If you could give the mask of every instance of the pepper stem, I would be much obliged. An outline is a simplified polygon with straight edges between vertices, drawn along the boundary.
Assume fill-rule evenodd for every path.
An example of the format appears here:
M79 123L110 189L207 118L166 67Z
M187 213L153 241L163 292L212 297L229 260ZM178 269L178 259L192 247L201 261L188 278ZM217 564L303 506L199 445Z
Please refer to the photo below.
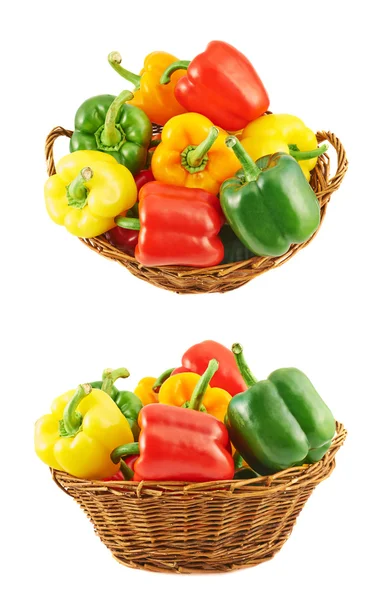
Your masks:
M219 363L216 359L212 359L208 364L207 368L199 380L193 392L189 403L187 408L199 411L201 407L203 400L205 394L208 386L212 378L219 367Z
M175 368L174 367L165 371L157 378L152 387L152 390L156 393L158 393L162 384L170 377Z
M105 392L110 395L113 386L117 379L122 378L126 378L130 376L129 371L125 368L120 368L115 370L109 369L104 369L102 377L102 385L101 390Z
M63 434L69 436L75 436L78 432L80 430L83 418L81 414L75 410L82 400L91 393L92 389L91 384L80 384L77 388L72 398L65 407L63 415L62 427L64 430Z
M307 160L318 157L326 152L328 148L327 143L320 146L315 149L306 151L300 151L294 143L293 145L289 145L290 155L298 161Z
M133 73L121 66L122 58L119 52L113 50L108 56L108 62L116 72L135 86L135 91L137 91L140 87L141 80L141 76Z
M239 141L235 136L228 136L225 141L226 145L234 152L242 166L245 176L246 181L250 182L252 181L256 181L260 175L261 171Z
M179 60L181 61L176 61L168 66L163 73L160 79L160 83L164 85L170 83L171 77L171 76L175 71L180 70L186 70L190 64L191 61L183 60Z
M68 206L75 208L82 209L87 203L88 189L85 184L87 182L93 177L93 170L89 167L84 167L77 176L66 188L66 193L68 202Z
M107 147L112 147L118 145L122 138L122 134L116 126L116 119L121 108L125 102L133 98L133 94L129 91L125 90L116 97L111 104L108 110L105 121L103 131L101 132L100 139L102 143Z
M140 220L136 218L132 218L119 216L115 218L115 221L116 225L125 229L134 230L140 230Z
M140 454L139 447L139 442L134 442L132 443L119 446L113 450L110 456L111 459L114 464L118 464L121 458L131 455Z
M244 357L243 352L243 347L238 343L232 344L232 351L236 361L239 370L246 384L250 387L256 384L258 381L254 376L251 371Z
M120 462L120 469L123 475L124 479L124 480L128 481L132 480L132 479L134 475L134 471L127 465L123 459L121 459Z
M208 152L211 148L216 140L219 134L218 128L214 127L211 127L207 136L200 144L193 149L188 148L188 152L186 154L186 160L188 165L193 168L201 166Z

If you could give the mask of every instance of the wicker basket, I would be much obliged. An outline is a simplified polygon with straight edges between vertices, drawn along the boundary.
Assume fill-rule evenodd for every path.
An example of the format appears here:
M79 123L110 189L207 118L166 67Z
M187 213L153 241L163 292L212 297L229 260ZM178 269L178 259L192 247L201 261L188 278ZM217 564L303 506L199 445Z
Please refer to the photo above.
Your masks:
M257 276L286 262L313 239L318 231L318 228L311 238L304 243L292 245L286 253L279 257L256 257L240 262L206 268L199 268L175 266L157 267L146 267L137 262L134 258L115 248L102 236L90 239L81 239L81 241L93 250L104 256L121 264L135 276L156 286L164 289L182 294L226 292L240 287ZM344 148L336 136L332 133L323 131L316 134L318 142L328 141L334 148L337 154L337 169L335 175L331 178L329 158L327 154L323 155L318 159L316 167L312 172L310 183L318 198L321 208L321 225L326 213L326 209L332 193L338 189L347 170L348 164ZM71 137L72 131L57 126L47 136L45 149L48 175L55 174L55 167L53 155L53 146L56 139L61 136ZM158 126L154 126L154 131L159 130Z
M55 482L81 506L93 524L97 534L119 562L130 567L162 572L191 573L225 572L253 566L270 559L278 552L290 535L298 515L317 484L329 477L335 466L335 454L344 442L347 432L341 424L337 423L336 435L329 450L322 460L314 464L288 469L272 476L249 480L226 481L192 484L180 482L103 482L82 480L58 471L52 471Z

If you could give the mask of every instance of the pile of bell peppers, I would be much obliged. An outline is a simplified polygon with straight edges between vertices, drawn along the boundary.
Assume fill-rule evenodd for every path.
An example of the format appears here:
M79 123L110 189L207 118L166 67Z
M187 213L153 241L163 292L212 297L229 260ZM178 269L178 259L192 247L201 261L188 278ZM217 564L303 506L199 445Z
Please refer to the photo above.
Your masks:
M329 448L335 432L335 418L305 374L294 368L277 369L266 380L257 381L246 362L241 345L235 343L231 350L213 340L206 340L192 346L183 354L180 365L163 371L158 377L146 377L139 381L134 391L120 391L115 385L118 379L130 376L127 369L105 369L100 380L78 386L53 400L50 413L43 416L35 423L35 450L40 459L50 467L80 478L97 480L170 481L198 482L253 478L275 473L294 466L313 463L320 460Z
M76 111L69 153L58 162L56 172L45 184L46 208L51 219L74 235L83 238L104 236L108 242L145 266L161 266L172 265L206 267L246 260L254 256L281 256L294 244L303 243L313 235L320 223L320 206L309 181L318 157L327 150L325 145L318 147L315 134L297 117L285 114L266 114L270 105L268 94L253 65L239 50L222 41L211 41L203 52L190 61L182 60L166 52L152 52L146 57L139 75L127 69L119 52L109 53L108 62L132 90L125 90L117 95L103 94L85 100Z

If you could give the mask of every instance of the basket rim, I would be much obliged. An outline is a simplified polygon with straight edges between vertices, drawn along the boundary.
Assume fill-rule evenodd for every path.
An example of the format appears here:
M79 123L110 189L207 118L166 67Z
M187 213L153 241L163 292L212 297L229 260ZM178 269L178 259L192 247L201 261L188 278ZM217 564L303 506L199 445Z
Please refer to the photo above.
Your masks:
M292 467L271 475L257 477L252 479L238 480L218 480L206 482L162 481L146 481L136 482L132 481L100 480L88 480L72 476L62 471L50 468L52 478L59 487L67 493L66 485L74 490L83 488L89 491L110 491L117 495L123 495L126 491L134 492L139 498L144 492L154 496L170 495L174 494L228 492L232 493L239 490L255 495L275 494L286 490L305 486L309 484L309 480L314 480L314 485L328 478L334 468L334 460L337 452L343 444L347 436L347 431L342 423L336 421L336 431L330 447L322 459L315 463Z
M93 238L78 238L81 242L100 254L104 251L112 254L111 258L118 261L124 261L140 269L144 267L148 270L172 275L181 278L193 276L198 276L202 277L213 274L224 277L234 271L245 268L260 268L264 263L273 259L276 267L284 263L295 253L309 244L318 233L326 213L327 205L333 192L338 189L346 173L348 166L348 161L342 144L335 134L325 130L316 132L317 142L329 141L337 154L337 168L334 176L329 177L330 165L330 159L327 153L318 157L317 165L322 164L326 169L326 177L322 178L321 185L316 189L312 186L320 203L321 215L319 226L310 238L301 244L292 244L286 253L278 257L268 257L255 256L243 261L216 265L209 267L195 267L179 265L170 265L146 267L140 263L132 256L116 248L105 239L103 235ZM46 139L45 153L47 166L47 172L49 176L55 174L56 170L53 155L53 146L56 139L61 136L71 137L74 131L58 126L51 130ZM315 179L316 168L312 172Z

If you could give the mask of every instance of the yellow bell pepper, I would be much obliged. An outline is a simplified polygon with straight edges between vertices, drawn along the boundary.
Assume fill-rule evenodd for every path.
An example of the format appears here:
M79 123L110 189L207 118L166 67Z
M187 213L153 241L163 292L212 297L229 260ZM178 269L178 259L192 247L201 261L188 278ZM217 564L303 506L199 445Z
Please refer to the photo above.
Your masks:
M127 168L116 161L114 157L106 153L92 150L78 150L64 157L58 162L56 169L57 173L48 179L44 189L46 208L49 215L56 224L65 226L70 233L78 237L89 238L95 237L104 233L115 226L114 218L133 206L137 199L137 189L133 176Z
M51 407L51 413L43 416L35 423L35 450L40 459L51 467L68 473L74 476L87 479L102 479L113 476L121 466L113 463L110 458L111 451L119 445L133 442L134 438L129 425L123 414L108 394L101 390L92 388L90 384L83 384L76 389L68 392L55 399Z
M134 394L141 400L143 405L145 405L158 402L158 395L153 389L154 384L156 383L157 379L153 377L145 377L140 380L136 388L135 387Z
M327 147L324 145L318 148L316 136L312 130L307 127L298 117L286 114L269 114L261 117L249 123L239 137L243 146L251 157L255 161L264 156L280 152L290 154L297 159L307 180L310 180L310 172L316 165L318 156L326 151Z
M153 174L156 180L178 186L204 189L214 194L218 194L221 183L234 175L236 171L240 169L240 163L230 148L226 146L225 141L227 134L224 130L214 127L212 122L207 118L197 113L187 113L173 117L167 122L162 131L161 142L154 151L151 163Z
M201 379L200 375L188 372L170 376L161 386L158 397L160 403L181 407L188 404L198 383ZM208 384L205 392L203 396L203 400L202 405L207 412L223 422L226 414L228 405L232 397L228 392L220 388L213 388Z

